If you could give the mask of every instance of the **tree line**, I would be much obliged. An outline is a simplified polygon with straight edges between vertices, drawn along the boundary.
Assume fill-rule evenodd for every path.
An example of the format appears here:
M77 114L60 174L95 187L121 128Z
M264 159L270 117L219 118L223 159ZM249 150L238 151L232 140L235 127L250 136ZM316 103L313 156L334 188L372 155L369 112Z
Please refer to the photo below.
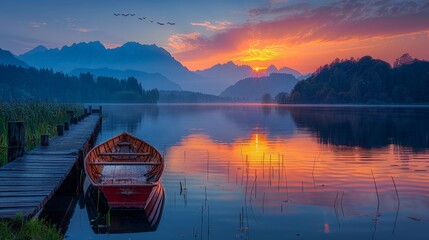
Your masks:
M429 62L416 60L405 64L397 65L393 68L386 62L366 56L360 59L341 60L337 59L330 64L321 67L311 76L305 80L298 82L293 89L289 96L285 95L277 96L277 102L282 103L342 103L365 104L410 104L429 103L429 95L427 92L429 89Z
M89 73L81 74L78 77L74 76L69 76L61 72L55 72L49 69L24 68L11 65L0 65L0 100L11 101L22 101L35 100L65 102L123 102L146 103L156 103L159 98L159 93L157 89L145 90L135 77L120 80L115 78L102 76L96 77Z

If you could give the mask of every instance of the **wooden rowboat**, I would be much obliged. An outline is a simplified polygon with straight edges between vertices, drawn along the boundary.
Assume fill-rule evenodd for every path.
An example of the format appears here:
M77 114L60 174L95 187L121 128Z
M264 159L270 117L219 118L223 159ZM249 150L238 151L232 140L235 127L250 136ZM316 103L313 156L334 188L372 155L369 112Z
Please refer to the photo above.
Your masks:
M96 187L103 193L111 208L125 207L138 208L147 208L151 198L155 195L155 190L160 183L161 176L164 168L164 162L162 156L154 147L143 141L125 132L104 142L92 149L87 155L85 159L85 171L92 185Z

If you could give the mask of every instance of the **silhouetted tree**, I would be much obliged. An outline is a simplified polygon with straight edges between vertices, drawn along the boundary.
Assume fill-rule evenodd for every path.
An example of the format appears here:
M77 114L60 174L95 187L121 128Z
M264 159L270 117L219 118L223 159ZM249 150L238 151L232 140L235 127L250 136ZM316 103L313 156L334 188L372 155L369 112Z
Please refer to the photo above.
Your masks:
M278 93L275 97L275 102L279 104L286 104L289 100L289 94L286 92L282 92Z
M267 93L265 93L262 97L262 103L272 103L273 101L271 94Z

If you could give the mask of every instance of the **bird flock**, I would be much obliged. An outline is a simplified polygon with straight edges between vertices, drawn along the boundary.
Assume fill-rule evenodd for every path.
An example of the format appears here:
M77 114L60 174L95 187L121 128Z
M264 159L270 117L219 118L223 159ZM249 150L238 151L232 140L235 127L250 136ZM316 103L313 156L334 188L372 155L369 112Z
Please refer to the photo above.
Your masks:
M114 13L113 15L116 17L133 17L137 14L131 13ZM167 23L151 20L148 19L150 23L154 23L154 22L159 25L168 25L172 26L176 24L173 22L165 22ZM141 17L137 17L138 20L142 21L147 19L147 17L143 16Z

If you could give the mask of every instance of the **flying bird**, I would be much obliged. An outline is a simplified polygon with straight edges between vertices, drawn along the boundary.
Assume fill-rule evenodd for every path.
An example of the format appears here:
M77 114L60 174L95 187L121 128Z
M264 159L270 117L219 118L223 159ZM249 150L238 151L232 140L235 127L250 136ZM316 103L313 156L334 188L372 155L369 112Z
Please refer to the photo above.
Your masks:
M151 20L149 21L152 23L155 21Z
M117 13L112 14L115 16L119 16L121 14Z
M142 20L144 19L140 17L137 19Z
M160 25L165 25L165 23L157 22L156 23Z
M167 24L171 25L175 25L175 23L173 22L167 22Z
M128 15L135 16L135 14L134 14L130 14Z

